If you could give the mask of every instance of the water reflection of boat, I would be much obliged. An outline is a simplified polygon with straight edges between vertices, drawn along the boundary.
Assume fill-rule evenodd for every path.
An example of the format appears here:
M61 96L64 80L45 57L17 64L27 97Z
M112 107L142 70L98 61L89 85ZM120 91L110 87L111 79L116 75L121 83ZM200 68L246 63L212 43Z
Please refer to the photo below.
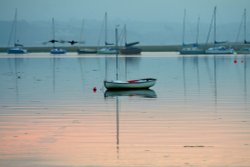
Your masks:
M156 98L157 96L157 95L154 90L148 89L138 89L136 90L106 90L104 94L104 97L109 97L126 96L136 96L148 98Z

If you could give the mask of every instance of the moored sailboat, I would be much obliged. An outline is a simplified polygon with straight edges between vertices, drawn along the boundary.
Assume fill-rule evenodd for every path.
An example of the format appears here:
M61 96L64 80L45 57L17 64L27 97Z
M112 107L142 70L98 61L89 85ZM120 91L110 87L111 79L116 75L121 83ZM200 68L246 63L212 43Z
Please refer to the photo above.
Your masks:
M127 55L136 55L141 54L141 49L137 47L134 46L140 43L138 42L127 43L127 32L126 25L124 25L124 37L125 43L124 48L123 46L120 50L120 54Z
M45 44L48 43L52 43L53 45L53 47L50 51L51 54L65 54L67 51L65 49L61 48L55 46L55 43L63 43L66 41L62 41L56 40L55 35L55 22L53 17L52 19L52 39L47 42L45 42Z
M184 10L183 26L183 36L182 38L183 42L182 47L180 51L180 54L204 54L205 52L205 50L198 45L199 31L199 27L200 17L198 17L197 27L196 42L197 43L191 44L185 44L185 29L186 25L185 27L186 21L186 10Z
M108 31L107 16L107 12L105 12L104 27L105 31L104 29L104 36L105 34L104 38L105 42L104 43L105 46L104 47L97 50L97 53L100 54L116 54L118 52L117 47L116 49L113 45L112 47L113 44L108 42Z
M232 48L228 48L225 46L220 44L224 43L226 42L217 42L216 37L216 11L217 9L215 5L212 19L211 26L213 23L214 31L214 46L209 48L204 52L207 54L234 54L234 49ZM208 41L211 29L211 27L210 25L210 29L208 34L207 43Z
M247 41L246 36L247 32L246 34L247 27L246 20L247 15L246 14L246 9L244 9L243 19L244 23L244 45L243 43L244 46L240 49L236 51L238 55L239 54L250 54L250 45L249 47L250 42Z
M23 48L23 45L18 42L20 41L16 39L17 37L17 9L15 9L15 14L13 23L12 28L12 29L9 42L9 44L12 36L12 32L14 31L14 47L13 47L9 49L8 49L7 53L10 54L23 54L27 53L27 50Z
M77 53L80 54L93 54L97 53L97 50L92 48L80 47L80 44L77 50ZM84 19L82 22L82 26L80 35L80 41L83 41L82 43L86 43L85 42L81 39L82 37L84 25Z

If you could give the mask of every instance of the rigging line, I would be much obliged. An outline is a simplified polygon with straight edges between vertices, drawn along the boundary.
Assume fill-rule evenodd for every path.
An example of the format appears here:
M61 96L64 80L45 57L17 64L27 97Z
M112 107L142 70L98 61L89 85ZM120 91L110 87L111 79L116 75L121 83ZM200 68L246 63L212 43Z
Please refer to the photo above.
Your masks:
M14 42L16 43L17 27L17 7L15 10L15 20L14 25L15 23L14 30Z
M214 12L212 15L212 19L211 20L209 29L206 41L206 43L207 45L210 37L210 36L212 28L212 27L214 20Z
M199 32L200 26L199 28L200 24L200 16L198 18L197 25L197 29L196 42L197 46L198 44L199 36Z
M246 11L246 7L244 10L244 42L246 42L246 25L247 27L246 22L247 18Z
M85 25L84 18L82 21L80 33L80 37L79 41L84 41L83 40L84 38L83 37L84 25ZM80 42L79 43L80 46Z
M125 43L124 39L125 41L125 30L123 28L122 31L121 31L118 39L120 40L117 40L121 43L119 44L122 45L124 41L124 43Z
M102 21L101 29L99 35L99 36L97 43L99 47L102 39L102 35L104 30L103 27L104 29L105 20Z
M242 27L242 26L244 19L244 14L243 14L240 24L237 35L235 41L236 42L238 42L240 34Z
M16 20L16 13L15 11L14 19L13 23L12 21L11 31L9 35L8 46L9 48L12 38L13 38L14 38L14 39L13 39L15 44L16 41L15 41L15 37L14 37L13 36L13 31L14 32L15 32ZM14 36L16 35L14 33Z

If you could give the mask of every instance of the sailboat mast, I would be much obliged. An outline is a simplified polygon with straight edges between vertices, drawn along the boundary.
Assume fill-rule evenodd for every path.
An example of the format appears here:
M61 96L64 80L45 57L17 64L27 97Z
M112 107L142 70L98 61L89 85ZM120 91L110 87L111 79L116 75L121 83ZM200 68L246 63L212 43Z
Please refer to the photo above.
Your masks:
M200 17L198 17L197 25L197 29L196 42L197 46L198 45L199 33L199 27L200 21Z
M244 9L244 43L246 43L246 16L247 18L246 13L246 9Z
M16 44L17 40L16 42L17 30L17 7L15 10L14 23L14 44Z
M55 40L55 27L54 18L52 18L52 40ZM55 47L55 43L53 41L53 47Z
M84 25L85 21L84 23L84 19L83 18L82 22L80 34L80 40L78 41L83 41L83 37ZM79 42L79 44L80 44L80 43Z
M216 42L216 9L217 7L215 5L214 10L214 45Z
M125 44L127 44L127 34L126 23L124 26L124 36Z
M115 31L115 39L116 53L116 80L118 80L118 68L119 70L118 63L118 26L116 26Z
M182 40L184 46L185 44L185 40L184 42L185 38L185 31L186 17L186 9L184 9L184 13L183 22L183 33Z
M104 29L105 33L105 45L107 45L107 12L105 12L105 22L104 20L105 27L105 31Z

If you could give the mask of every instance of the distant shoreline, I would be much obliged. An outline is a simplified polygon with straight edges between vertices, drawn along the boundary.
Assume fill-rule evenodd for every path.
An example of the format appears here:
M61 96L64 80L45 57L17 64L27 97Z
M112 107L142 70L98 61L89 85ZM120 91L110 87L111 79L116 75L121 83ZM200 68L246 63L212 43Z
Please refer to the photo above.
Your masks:
M141 51L143 52L179 52L182 47L182 45L138 45L137 47L143 50ZM105 46L80 46L82 47L76 46L67 46L69 47L63 46L59 46L57 47L63 48L67 50L67 52L77 52L77 49L80 48L91 48L96 49L104 47ZM52 47L23 47L28 50L29 54L30 53L49 52L51 52L50 51ZM227 43L223 46L231 47L237 50L241 49L243 47L250 47L250 44L234 43ZM2 53L7 52L8 48L9 47L0 47L0 52ZM207 45L203 44L201 44L200 47L206 49L214 45L211 44Z

